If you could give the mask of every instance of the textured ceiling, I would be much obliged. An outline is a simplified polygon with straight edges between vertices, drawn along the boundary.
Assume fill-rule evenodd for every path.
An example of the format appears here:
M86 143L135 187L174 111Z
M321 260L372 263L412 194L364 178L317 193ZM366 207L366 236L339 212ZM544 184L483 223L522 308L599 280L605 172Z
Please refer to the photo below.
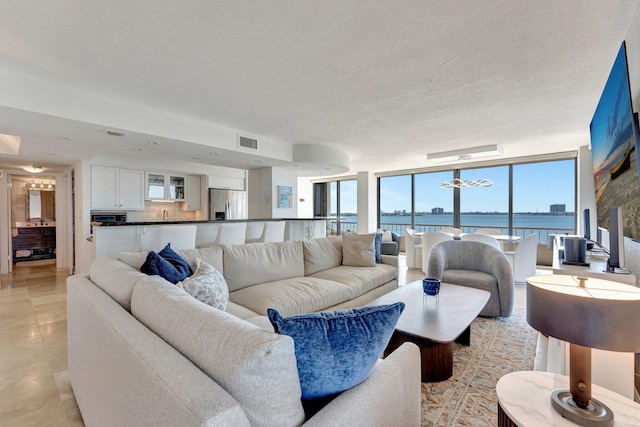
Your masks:
M194 120L262 136L282 144L317 144L335 146L349 153L352 171L383 171L431 166L426 153L491 144L502 144L505 158L571 150L589 143L588 126L615 56L636 14L637 1L586 1L564 0L522 1L503 0L411 1L197 1L59 0L55 2L0 0L0 70L7 75L27 76L58 89L67 87L91 95L91 99L112 100L167 114L162 117ZM23 136L20 156L0 155L0 167L37 162L60 167L107 150L124 153L126 148L89 131L108 126L99 116L86 120L91 103L80 105L62 96L38 102L37 114L30 113L31 105L18 95L7 101L0 98L0 133ZM147 134L144 128L136 129L137 117L130 114L130 130L143 142L155 137L181 148L165 154L187 161L216 146L215 137L205 149L190 143L190 135ZM240 167L242 160L235 157L229 165ZM282 158L273 165L287 165L288 161ZM213 165L221 159L205 159Z

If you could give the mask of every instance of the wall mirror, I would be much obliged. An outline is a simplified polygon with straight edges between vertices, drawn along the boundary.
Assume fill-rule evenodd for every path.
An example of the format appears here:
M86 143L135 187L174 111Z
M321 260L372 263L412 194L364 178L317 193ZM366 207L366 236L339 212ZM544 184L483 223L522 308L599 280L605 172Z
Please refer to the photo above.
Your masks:
M34 189L25 189L26 197L25 196L26 204L27 221L44 218L55 220L55 191Z

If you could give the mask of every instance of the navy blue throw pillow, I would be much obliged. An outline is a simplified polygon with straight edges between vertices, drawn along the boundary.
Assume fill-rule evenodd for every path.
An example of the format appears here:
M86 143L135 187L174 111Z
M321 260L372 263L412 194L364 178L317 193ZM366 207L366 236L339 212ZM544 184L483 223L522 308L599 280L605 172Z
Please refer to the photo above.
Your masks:
M382 354L391 337L397 322L405 306L401 301L393 304L306 314L283 318L277 310L270 308L266 311L276 333L293 337L303 401L334 395L355 386L368 378L376 362Z
M144 273L150 275L158 275L170 282L174 284L185 278L173 265L153 251L149 251L146 259L140 269Z
M188 262L181 257L175 252L174 252L170 246L170 242L157 254L159 255L174 266L180 274L184 274L183 279L192 275L193 272Z
M376 233L374 242L375 254L375 262L378 263L382 263L381 248L381 243L383 234L381 233Z

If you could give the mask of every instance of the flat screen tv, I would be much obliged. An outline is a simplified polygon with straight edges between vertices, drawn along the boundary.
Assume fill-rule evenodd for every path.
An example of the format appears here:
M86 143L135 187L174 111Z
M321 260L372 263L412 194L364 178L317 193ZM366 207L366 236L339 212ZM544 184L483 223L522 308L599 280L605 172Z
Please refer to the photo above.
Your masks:
M640 240L640 184L638 170L638 129L637 118L633 115L625 43L623 42L619 50L591 122L590 128L596 203L596 223L598 227L610 229L610 208L620 206L622 210L622 234L635 240Z

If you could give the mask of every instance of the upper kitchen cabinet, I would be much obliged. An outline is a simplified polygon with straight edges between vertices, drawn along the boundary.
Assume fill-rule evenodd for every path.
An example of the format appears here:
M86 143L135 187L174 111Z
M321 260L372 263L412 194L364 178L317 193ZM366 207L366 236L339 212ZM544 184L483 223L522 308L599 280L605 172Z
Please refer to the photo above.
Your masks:
M145 198L149 200L185 201L186 193L186 176L173 174L150 172L146 172L146 194Z
M187 178L186 201L183 205L182 211L195 211L201 209L201 176L197 175L188 175Z
M245 190L245 182L244 178L223 176L208 176L208 188L224 189L235 190Z
M91 209L120 210L144 210L144 171L98 166L91 166Z

